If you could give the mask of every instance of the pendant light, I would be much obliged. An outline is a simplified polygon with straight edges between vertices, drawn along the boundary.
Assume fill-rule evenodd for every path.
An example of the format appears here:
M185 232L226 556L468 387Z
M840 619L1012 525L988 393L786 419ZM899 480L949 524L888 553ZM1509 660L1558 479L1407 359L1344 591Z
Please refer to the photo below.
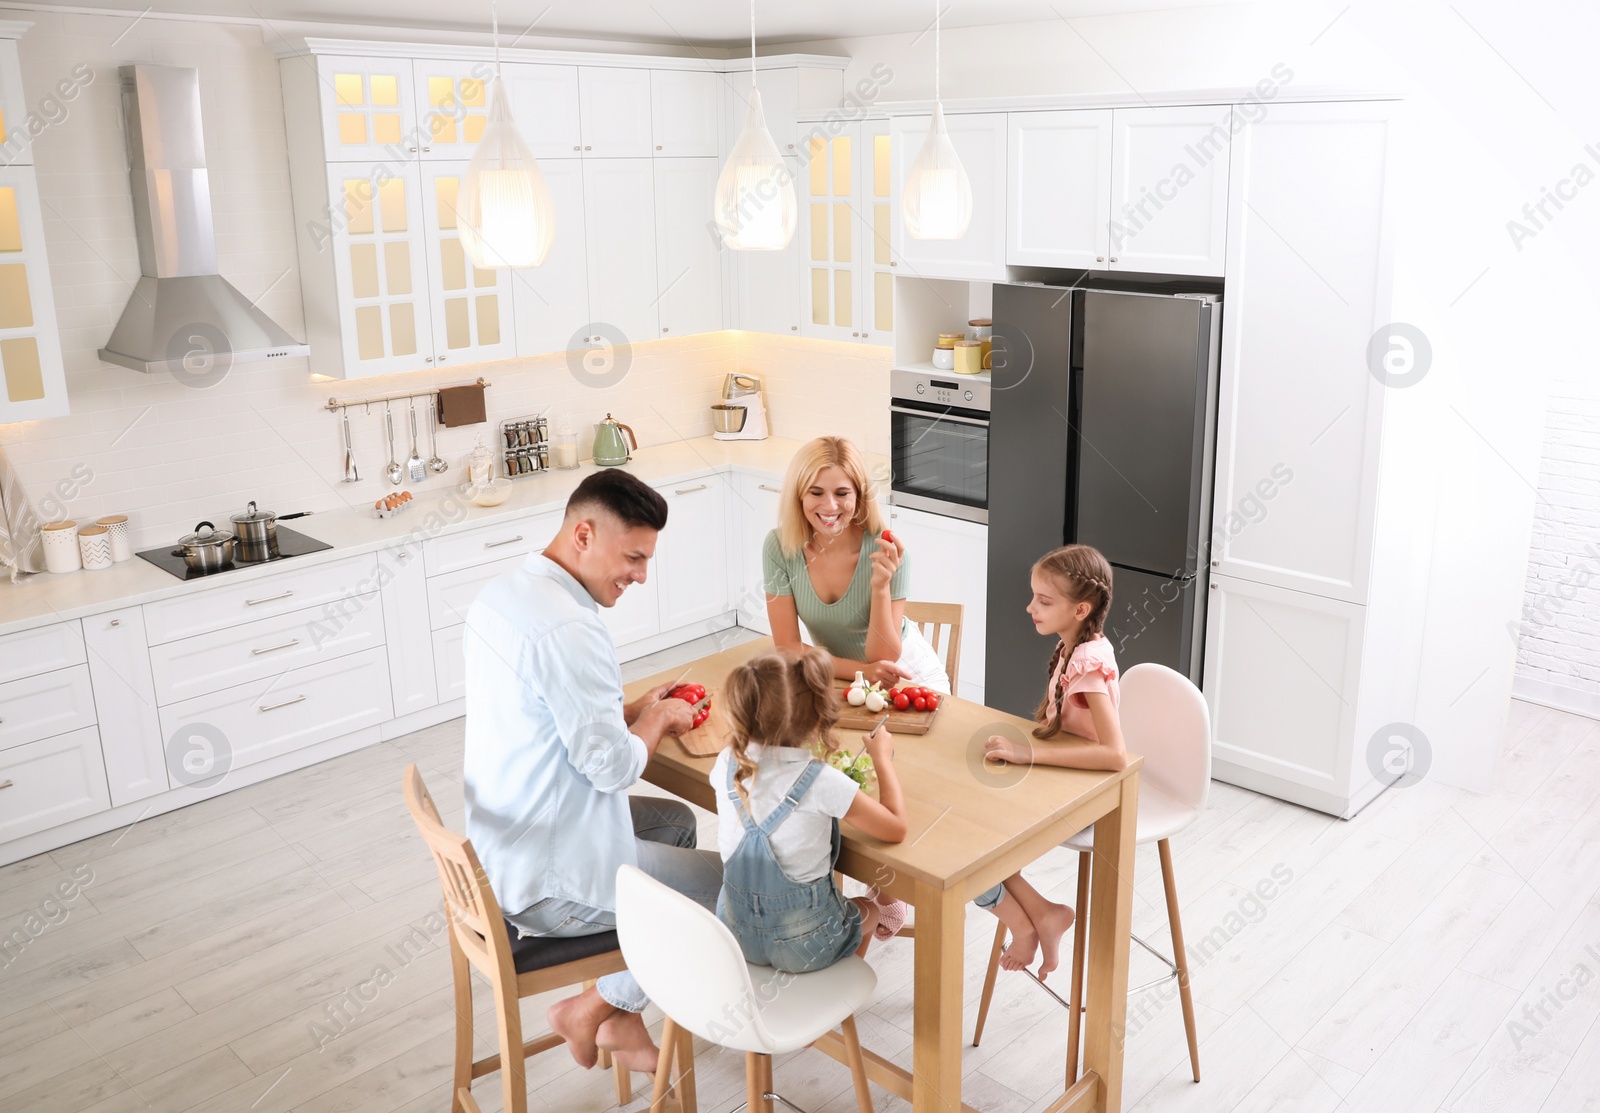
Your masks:
M797 221L797 202L793 176L767 129L756 83L755 35L755 2L751 0L751 88L745 125L721 171L714 195L713 215L724 245L735 250L783 250L792 241Z
M492 4L495 62L486 126L461 185L457 202L457 225L464 250L476 267L487 269L536 267L545 261L553 244L555 228L554 204L544 177L534 157L516 129L506 98L500 68L497 5Z
M925 240L951 240L959 238L966 232L972 217L972 200L970 182L946 131L940 95L940 57L941 53L939 0L935 0L935 102L926 141L908 173L903 187L902 216L906 230L913 238Z

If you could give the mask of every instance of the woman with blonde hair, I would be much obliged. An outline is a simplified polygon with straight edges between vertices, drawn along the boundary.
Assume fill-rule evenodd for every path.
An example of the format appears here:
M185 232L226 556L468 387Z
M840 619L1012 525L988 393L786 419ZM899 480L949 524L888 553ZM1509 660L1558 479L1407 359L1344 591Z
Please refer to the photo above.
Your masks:
M778 648L796 650L802 645L800 625L803 621L812 641L832 655L835 678L852 679L859 671L870 681L886 685L907 681L948 694L950 683L937 654L903 613L910 578L905 546L888 529L860 451L843 438L825 435L804 445L789 464L780 505L779 526L766 537L763 549L768 618Z

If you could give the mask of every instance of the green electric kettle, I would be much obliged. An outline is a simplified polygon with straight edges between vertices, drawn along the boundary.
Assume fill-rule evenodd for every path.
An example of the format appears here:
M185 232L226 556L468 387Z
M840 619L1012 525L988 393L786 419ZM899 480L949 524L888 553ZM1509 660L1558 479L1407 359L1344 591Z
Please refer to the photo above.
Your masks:
M593 458L595 465L614 466L627 463L630 459L629 441L636 452L638 447L636 437L630 426L616 421L608 412L604 420L596 424Z

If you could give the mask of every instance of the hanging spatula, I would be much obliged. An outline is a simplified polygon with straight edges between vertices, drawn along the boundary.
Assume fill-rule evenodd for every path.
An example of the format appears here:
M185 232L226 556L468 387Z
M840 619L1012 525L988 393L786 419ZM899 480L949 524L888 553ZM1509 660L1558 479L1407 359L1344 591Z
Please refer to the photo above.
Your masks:
M410 427L412 436L411 453L407 463L410 478L413 483L425 480L428 475L427 465L420 456L418 444L418 429L415 404L414 398L408 400L409 404Z

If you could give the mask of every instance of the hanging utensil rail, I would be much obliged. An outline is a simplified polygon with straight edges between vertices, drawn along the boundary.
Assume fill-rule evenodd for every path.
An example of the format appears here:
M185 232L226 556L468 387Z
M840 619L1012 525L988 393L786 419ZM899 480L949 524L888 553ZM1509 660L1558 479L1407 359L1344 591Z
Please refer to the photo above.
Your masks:
M345 401L330 397L326 402L324 408L330 411L359 406L364 406L401 400L427 397L435 395L445 387L434 387L427 390L403 392ZM486 388L492 385L480 376L474 384ZM475 385L473 384L454 384L458 385Z

